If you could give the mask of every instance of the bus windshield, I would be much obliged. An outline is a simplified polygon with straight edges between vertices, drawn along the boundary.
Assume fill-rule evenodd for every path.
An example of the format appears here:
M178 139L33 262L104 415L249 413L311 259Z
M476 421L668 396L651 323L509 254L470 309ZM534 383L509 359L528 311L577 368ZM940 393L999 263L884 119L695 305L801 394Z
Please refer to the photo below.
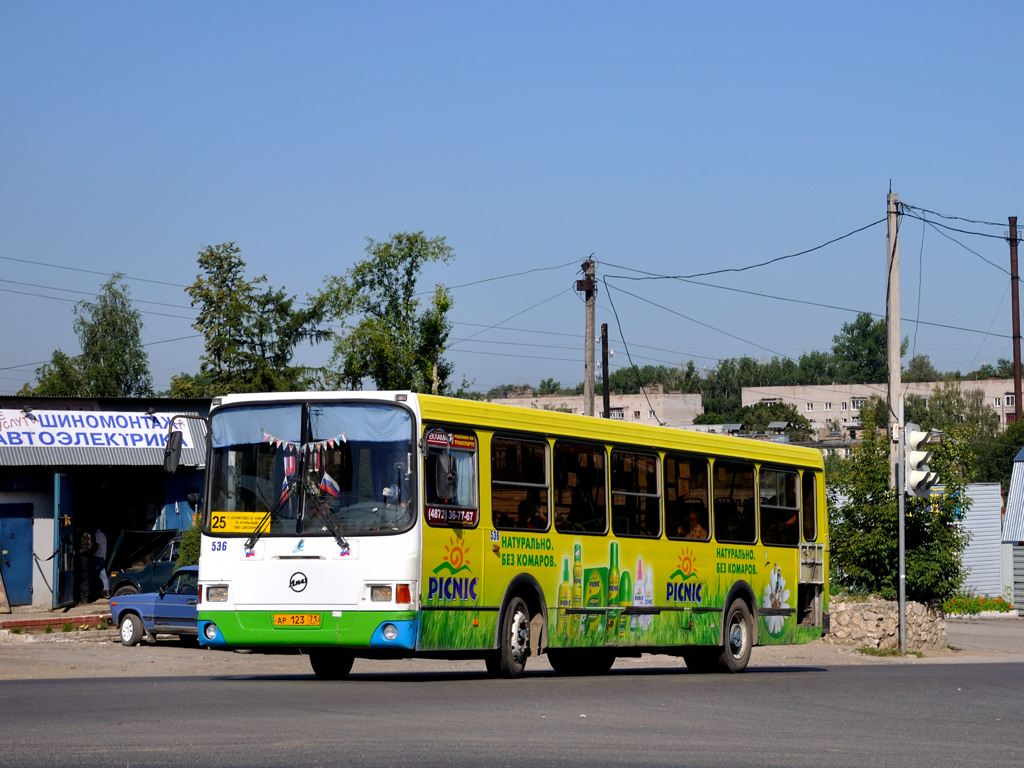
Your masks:
M335 535L398 533L409 529L416 519L412 494L415 487L412 414L400 406L366 403L317 402L237 406L215 411L211 417L211 433L209 512L204 517L204 531L215 535L246 534L254 542L259 535Z

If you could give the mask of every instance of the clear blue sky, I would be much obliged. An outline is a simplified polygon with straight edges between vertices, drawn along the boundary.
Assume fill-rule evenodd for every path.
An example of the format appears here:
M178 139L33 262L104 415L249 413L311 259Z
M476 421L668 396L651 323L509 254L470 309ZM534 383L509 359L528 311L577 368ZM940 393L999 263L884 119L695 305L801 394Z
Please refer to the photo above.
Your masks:
M72 327L74 301L94 298L109 272L124 272L145 324L143 334L156 388L165 388L174 372L196 372L203 349L184 288L197 274L196 255L205 245L236 241L252 275L302 297L364 256L365 238L419 230L447 237L457 259L423 275L424 292L440 281L456 288L450 359L475 390L551 377L568 386L582 381L584 306L573 288L582 262L593 253L600 280L596 323L609 323L615 368L635 363L712 367L719 358L790 356L831 348L833 335L859 311L885 313L885 224L801 256L693 282L623 279L640 274L683 275L748 266L807 250L883 219L889 185L909 205L997 226L926 216L961 233L904 216L901 232L903 334L941 370L968 370L1012 355L1006 217L1024 213L1021 134L1024 7L1018 3L819 4L648 2L471 3L0 2L0 391L14 393L55 350L80 351ZM326 363L327 345L301 351L304 362Z

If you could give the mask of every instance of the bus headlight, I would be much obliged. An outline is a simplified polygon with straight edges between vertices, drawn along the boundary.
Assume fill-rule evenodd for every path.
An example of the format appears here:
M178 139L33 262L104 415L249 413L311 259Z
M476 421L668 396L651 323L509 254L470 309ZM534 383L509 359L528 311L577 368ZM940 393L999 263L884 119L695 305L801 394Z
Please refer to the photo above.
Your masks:
M393 591L391 585L378 585L370 587L370 594L371 602L392 602Z
M213 622L207 623L204 629L204 636L209 640L214 640L217 638L218 632L216 625Z
M394 641L397 637L399 633L397 627L393 624L388 623L383 626L382 633L385 639L389 641Z
M206 592L206 602L226 602L228 599L228 587L224 586L208 586Z

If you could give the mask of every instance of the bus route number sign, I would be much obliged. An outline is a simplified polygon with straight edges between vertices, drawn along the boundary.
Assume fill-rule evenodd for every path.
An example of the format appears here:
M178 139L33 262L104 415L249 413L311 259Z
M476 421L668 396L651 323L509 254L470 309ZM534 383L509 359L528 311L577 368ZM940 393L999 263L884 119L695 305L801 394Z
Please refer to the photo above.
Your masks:
M426 517L428 524L438 526L447 526L451 525L469 527L475 526L479 520L479 510L475 509L455 508L428 506L426 510Z

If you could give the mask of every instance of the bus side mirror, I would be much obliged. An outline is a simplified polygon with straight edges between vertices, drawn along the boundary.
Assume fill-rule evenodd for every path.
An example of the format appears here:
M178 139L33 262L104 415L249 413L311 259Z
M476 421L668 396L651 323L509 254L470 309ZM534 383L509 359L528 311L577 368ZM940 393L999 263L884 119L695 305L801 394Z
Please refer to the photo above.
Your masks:
M169 433L167 443L164 454L164 471L168 473L175 473L180 459L183 440L183 432L175 430Z

